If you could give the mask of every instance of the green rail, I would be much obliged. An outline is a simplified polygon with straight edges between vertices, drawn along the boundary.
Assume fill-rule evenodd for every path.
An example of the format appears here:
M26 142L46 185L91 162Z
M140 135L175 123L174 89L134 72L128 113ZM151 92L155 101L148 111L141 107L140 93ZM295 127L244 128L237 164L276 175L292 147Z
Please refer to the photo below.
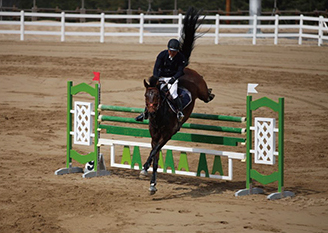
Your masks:
M144 111L144 108L140 108L128 107L120 106L104 105L100 104L102 105L99 105L99 110L104 111L114 111L127 112L131 112L140 113Z
M246 118L244 117L231 116L221 115L205 114L197 113L192 113L190 117L193 118L207 119L212 120L226 121L239 122L245 122L246 120Z
M245 142L245 138L231 137L222 136L206 135L199 134L183 133L179 132L172 137L171 140L176 140L180 141L202 143L215 144L231 146L236 146L240 143ZM99 128L101 129L105 129L108 134L112 134L128 136L141 137L151 137L148 129L133 128L127 127L107 125L101 125L100 123Z
M222 115L206 114L196 113L192 113L190 117L192 118L196 118L214 120L226 121L239 122L245 122L247 118L243 117L231 116ZM99 110L104 111L114 111L127 112L140 113L144 111L144 108L139 108L129 107L119 106L103 105L99 105Z
M245 133L246 130L242 128L238 128L221 126L208 125L198 124L188 123L184 123L181 128L195 129L212 131L223 132L234 133L238 133L240 134ZM138 121L137 121L133 118L122 117L114 116L101 115L100 118L101 121L123 122L126 123L145 124L149 124L149 120L146 120L142 122Z

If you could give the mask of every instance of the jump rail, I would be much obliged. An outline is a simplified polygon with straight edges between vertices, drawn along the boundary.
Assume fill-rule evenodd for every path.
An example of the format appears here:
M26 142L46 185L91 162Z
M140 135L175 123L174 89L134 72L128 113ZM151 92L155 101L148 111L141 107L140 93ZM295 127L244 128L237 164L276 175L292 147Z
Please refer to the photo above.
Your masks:
M245 158L245 153L230 152L197 148L181 147L165 145L162 150L167 150L166 158L164 164L162 154L159 162L161 168L158 169L159 172L168 172L182 175L199 176L228 180L232 180L233 176L233 163L232 159L237 159L241 160ZM102 124L105 122L117 122L133 124L149 124L149 119L139 123L134 118L106 115L99 115L98 120L100 129L106 129L107 133L120 135L142 137L151 137L148 129L144 129L109 125ZM98 143L102 146L107 145L111 145L111 166L114 167L135 169L140 170L142 165L139 154L134 152L131 161L129 150L124 156L124 151L121 163L115 163L115 145L128 146L133 146L139 150L139 147L151 148L150 143L142 143L104 139L100 139ZM180 132L173 136L171 140L175 140L187 142L193 142L225 145L232 146L236 146L241 143L245 143L245 138L186 133ZM225 132L238 134L242 134L246 132L246 128L239 128L219 126L188 123L183 123L182 128L203 130L208 131ZM242 117L193 113L190 118L237 122L245 122L246 118ZM142 108L138 108L118 106L104 105L100 104L97 111L112 111L119 112L140 113L145 110ZM197 172L190 172L186 154L187 153L199 153L200 155ZM220 156L228 157L228 175L224 177ZM172 155L172 151L181 151L178 169L175 169ZM213 155L215 156L211 175L208 170L206 155ZM182 167L187 171L181 171ZM217 171L221 175L215 175ZM136 161L140 162L135 166ZM125 161L129 165L123 164ZM202 170L206 173L201 173Z

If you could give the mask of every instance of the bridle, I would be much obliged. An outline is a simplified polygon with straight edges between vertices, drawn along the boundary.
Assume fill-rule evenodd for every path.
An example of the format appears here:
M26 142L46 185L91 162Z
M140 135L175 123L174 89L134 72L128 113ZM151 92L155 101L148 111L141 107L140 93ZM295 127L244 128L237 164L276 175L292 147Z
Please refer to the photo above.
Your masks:
M148 110L150 106L151 107L154 108L154 105L157 104L157 106L155 108L155 112L157 112L163 105L170 94L170 90L169 88L167 92L166 90L163 100L161 97L161 91L159 87L148 87L147 89L147 93L151 91L153 92L151 93L156 93L157 97L159 103L149 103L149 95L148 97L148 101L146 98L146 103Z

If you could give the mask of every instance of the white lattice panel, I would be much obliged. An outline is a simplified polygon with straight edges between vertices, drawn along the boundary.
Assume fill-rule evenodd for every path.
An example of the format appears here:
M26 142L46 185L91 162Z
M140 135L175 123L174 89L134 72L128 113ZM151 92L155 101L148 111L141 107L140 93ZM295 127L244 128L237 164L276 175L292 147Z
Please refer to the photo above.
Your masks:
M272 118L255 118L255 123L254 127L255 132L254 149L254 157L255 161L254 162L258 164L266 164L271 165L275 164L275 150L276 146L275 141L275 129L276 119Z
M74 101L74 144L86 145L90 146L92 143L92 138L91 138L93 133L92 128L93 130L93 119L92 115L93 103L84 102L80 102L76 101L75 103Z

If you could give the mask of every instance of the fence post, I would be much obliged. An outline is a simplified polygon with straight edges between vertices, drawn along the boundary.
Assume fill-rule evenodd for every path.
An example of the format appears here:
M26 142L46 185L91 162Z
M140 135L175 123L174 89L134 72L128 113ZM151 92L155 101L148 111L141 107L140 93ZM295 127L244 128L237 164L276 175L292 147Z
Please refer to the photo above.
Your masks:
M275 32L274 40L274 44L277 45L278 43L278 35L279 31L278 33L279 27L279 16L277 13L275 16L275 30L274 34Z
M65 40L65 12L62 12L61 15L61 42L64 42Z
M253 45L256 45L257 29L257 15L254 15L253 18Z
M37 13L38 10L36 5L34 3L34 6L32 8L32 13ZM32 17L32 21L37 21L37 17L33 16Z
M140 15L140 34L139 43L142 44L143 42L143 38L144 24L144 15L142 12Z
M218 44L219 42L219 30L220 18L219 14L216 14L216 18L215 27L216 25L215 30L215 44Z
M101 18L100 33L100 43L104 43L104 36L105 20L105 14L103 13L101 13Z
M20 40L23 41L24 41L24 12L22 9L21 14L20 18L21 16L20 21Z
M321 46L322 42L323 30L323 16L319 16L319 23L318 38L318 46Z
M303 25L303 14L300 15L299 31L299 39L298 44L301 45L302 45L302 39Z
M182 22L183 20L182 15L183 14L179 13L178 26L178 36L177 37L179 38L181 34L182 26Z

